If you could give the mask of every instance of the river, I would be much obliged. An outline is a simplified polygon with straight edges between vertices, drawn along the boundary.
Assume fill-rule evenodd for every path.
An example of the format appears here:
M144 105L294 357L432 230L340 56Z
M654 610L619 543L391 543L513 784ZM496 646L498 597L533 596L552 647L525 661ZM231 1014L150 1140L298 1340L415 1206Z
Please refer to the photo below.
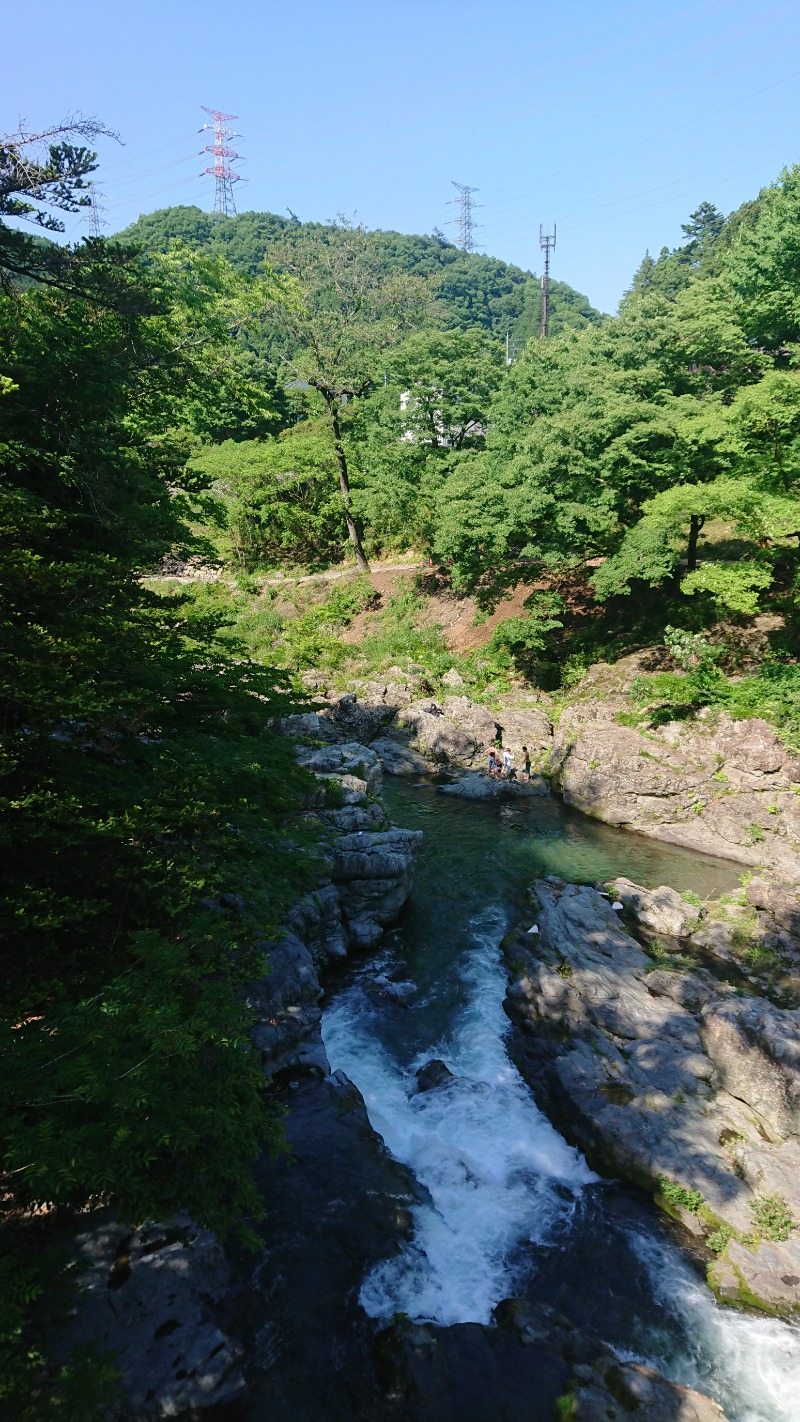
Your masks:
M332 1067L344 1071L363 1093L372 1125L397 1159L408 1165L428 1195L414 1210L414 1234L398 1254L370 1269L361 1283L360 1306L377 1321L400 1314L441 1324L488 1323L499 1300L527 1294L598 1334L625 1358L641 1360L717 1399L734 1422L797 1422L800 1417L800 1332L789 1324L720 1308L649 1202L635 1192L598 1178L541 1114L505 1050L508 1025L502 1006L506 982L498 945L509 926L525 914L525 887L535 877L553 873L568 880L608 879L622 874L650 887L663 883L705 894L730 890L738 880L738 867L596 824L549 800L485 804L448 799L430 785L389 782L384 795L393 822L425 831L411 900L401 925L386 937L376 958L349 968L326 1002L322 1031ZM444 1089L416 1093L415 1071L432 1058L441 1058L458 1079Z

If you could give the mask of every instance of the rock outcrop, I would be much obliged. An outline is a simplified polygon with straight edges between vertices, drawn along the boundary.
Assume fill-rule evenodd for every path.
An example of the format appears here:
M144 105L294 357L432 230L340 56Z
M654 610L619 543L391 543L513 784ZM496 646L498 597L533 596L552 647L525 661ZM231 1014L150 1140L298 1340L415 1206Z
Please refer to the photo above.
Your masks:
M72 1243L82 1291L67 1323L60 1317L52 1322L56 1332L50 1360L55 1364L67 1361L68 1348L90 1345L112 1355L118 1368L126 1415L141 1422L187 1414L192 1410L234 1401L246 1391L241 1365L244 1350L231 1334L229 1314L231 1270L223 1250L212 1235L179 1218L168 1231L162 1226L146 1226L131 1232L106 1210L89 1215Z
M507 995L507 1012L522 1030L517 1042L521 1066L547 1110L596 1165L654 1191L659 1201L716 1251L708 1276L722 1299L787 1312L800 1308L800 1185L800 1011L782 1009L764 998L748 996L690 961L680 970L662 967L626 929L606 896L590 887L539 880L533 890L538 936L520 930L505 943L515 976ZM664 890L652 896L660 911L681 912Z
M597 1335L579 1328L552 1308L520 1299L506 1299L494 1311L495 1328L465 1323L445 1328L429 1324L395 1323L379 1335L378 1346L385 1387L402 1422L455 1422L461 1418L487 1415L474 1409L474 1398L494 1398L492 1416L507 1422L548 1422L561 1416L579 1422L627 1422L634 1416L645 1422L725 1422L725 1415L717 1403L691 1388L672 1383L650 1367L620 1359Z
M280 725L285 734L332 743L355 741L373 748L389 774L412 775L456 767L469 768L482 764L487 745L503 744L513 750L518 767L523 762L523 745L529 750L534 767L548 762L552 743L552 727L545 707L533 698L516 697L516 703L492 709L469 698L463 691L464 681L453 668L442 680L450 694L436 700L423 674L405 673L395 666L385 673L386 679L356 682L346 694L330 692L317 685L308 688L318 697L319 710L285 718Z
M619 722L620 702L589 701L565 709L555 733L552 760L553 779L568 804L591 816L675 844L727 858L749 866L767 866L791 884L800 881L800 764L763 720L732 721L725 713L649 729L635 728Z
M293 908L284 933L274 942L265 945L269 966L268 974L249 985L246 999L254 1017L253 1038L267 1077L286 1070L315 1071L324 1076L329 1068L320 1033L322 987L319 977L332 962L345 958L350 947L371 948L399 914L410 892L414 861L423 833L390 826L377 796L382 782L381 762L374 749L349 741L318 748L297 747L297 760L314 775L319 791L309 797L310 813L321 826L329 876Z

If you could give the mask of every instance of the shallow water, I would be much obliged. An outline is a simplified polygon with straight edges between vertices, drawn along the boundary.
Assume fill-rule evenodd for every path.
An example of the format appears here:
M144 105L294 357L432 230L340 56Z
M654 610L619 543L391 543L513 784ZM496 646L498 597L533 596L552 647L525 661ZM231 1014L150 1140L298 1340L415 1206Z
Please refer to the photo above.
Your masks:
M671 1241L648 1201L597 1177L545 1119L505 1051L508 1023L502 1008L506 979L498 948L503 934L523 911L529 880L550 872L571 880L607 879L622 874L651 887L664 882L703 894L731 890L739 880L740 868L615 830L570 813L556 802L533 801L511 806L452 801L430 787L390 783L385 796L395 822L426 830L412 898L401 927L388 937L379 960L353 969L325 1008L323 1032L332 1067L344 1069L365 1097L372 1124L397 1158L409 1165L430 1198L415 1210L415 1236L397 1256L375 1267L362 1284L361 1306L378 1320L400 1313L440 1323L487 1322L500 1299L527 1292L599 1334L625 1356L641 1359L717 1398L735 1422L797 1422L800 1417L800 1333L789 1325L723 1311ZM457 1079L444 1088L418 1094L414 1072L433 1057L442 1058Z

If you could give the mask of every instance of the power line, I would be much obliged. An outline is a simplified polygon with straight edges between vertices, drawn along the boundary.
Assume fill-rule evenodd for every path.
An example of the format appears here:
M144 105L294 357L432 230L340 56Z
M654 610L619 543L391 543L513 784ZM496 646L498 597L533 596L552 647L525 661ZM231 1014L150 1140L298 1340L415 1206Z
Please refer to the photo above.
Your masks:
M213 120L213 124L204 124L200 131L213 130L214 137L213 144L207 144L202 151L214 154L214 165L204 168L203 173L212 175L215 180L214 212L229 217L236 216L236 207L233 192L233 184L241 180L241 175L231 166L232 162L240 159L240 154L228 146L228 140L242 136L226 126L238 116L212 110L204 105L200 105L204 112L208 113Z
M471 252L475 251L474 232L479 225L474 220L473 213L475 208L483 205L475 204L472 200L472 194L479 189L461 184L451 180L452 184L457 190L459 195L451 201L460 209L458 217L447 225L457 225L459 229L459 236L458 245L464 252Z

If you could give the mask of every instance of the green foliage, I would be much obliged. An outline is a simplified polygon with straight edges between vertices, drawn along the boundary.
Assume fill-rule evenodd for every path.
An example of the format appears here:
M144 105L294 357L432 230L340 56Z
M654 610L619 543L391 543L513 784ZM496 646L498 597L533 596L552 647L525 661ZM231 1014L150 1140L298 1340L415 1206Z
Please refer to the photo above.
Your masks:
M714 1253L719 1255L723 1254L729 1243L732 1239L736 1237L736 1232L729 1226L723 1223L707 1235L704 1241L708 1249Z
M681 899L691 905L699 909L703 907L703 902L700 896L692 890L684 890L681 894Z
M702 1194L696 1190L688 1190L676 1182L663 1175L659 1175L658 1179L659 1193L670 1205L679 1206L694 1214L698 1214L704 1204Z
M689 671L699 663L714 659L715 654L707 639L703 634L667 625L664 630L664 644L676 664L684 671Z
M340 559L347 535L336 485L336 458L329 430L318 422L307 421L283 432L278 438L261 441L232 441L202 448L192 455L189 467L209 485L220 506L218 518L225 528L227 556L246 568L270 567L287 561L313 568Z
M24 1316L40 1285L19 1253L18 1217L79 1209L110 1200L126 1221L167 1217L180 1208L215 1230L241 1229L260 1209L251 1166L260 1150L283 1143L280 1116L250 1045L243 985L266 970L267 941L293 896L310 878L312 853L293 820L306 783L271 726L292 704L287 678L225 642L224 610L183 595L158 596L141 583L140 572L171 550L190 545L182 483L191 403L203 406L238 320L245 320L262 296L214 260L175 252L144 269L132 256L94 245L81 269L91 294L40 285L0 299L0 363L8 373L1 451L5 474L0 510L0 576L5 594L1 650L0 847L7 870L0 905L4 950L0 1126L3 1177L0 1237L11 1276L3 1346L17 1359L2 1370L25 1389L35 1351Z
M419 616L424 610L424 602L419 593L407 588L388 600L387 605L365 637L359 648L359 656L368 665L376 668L398 663L421 664L435 676L444 674L454 663L453 655L447 649L438 626L419 626Z
M477 327L469 330L425 331L410 336L384 359L384 386L379 384L351 427L352 460L356 468L354 504L366 525L375 528L384 544L406 547L414 539L420 547L430 546L435 531L437 498L458 451L482 448L491 399L505 376L502 346Z
M307 608L298 618L285 621L278 647L286 665L301 669L317 667L337 668L347 657L347 648L340 638L340 634L355 614L369 606L375 595L368 579L363 578L335 587L325 602Z
M754 1200L748 1202L755 1219L756 1226L760 1235L764 1238L775 1241L786 1241L791 1231L797 1227L786 1202L779 1194L771 1196L756 1196Z
M778 657L767 657L756 672L732 681L725 677L716 662L721 651L709 647L702 661L686 673L660 673L634 677L628 689L629 698L641 709L638 713L619 713L617 719L625 718L623 724L638 725L645 717L656 725L693 714L704 707L722 706L734 719L761 717L771 722L790 748L800 747L800 666ZM714 778L725 782L724 772L718 772Z

